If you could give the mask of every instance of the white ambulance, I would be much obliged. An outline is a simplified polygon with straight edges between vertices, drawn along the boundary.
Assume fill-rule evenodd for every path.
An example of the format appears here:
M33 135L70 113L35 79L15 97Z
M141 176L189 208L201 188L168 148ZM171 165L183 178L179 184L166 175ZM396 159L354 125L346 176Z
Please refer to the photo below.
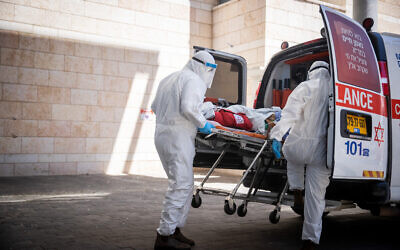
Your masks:
M298 84L306 79L308 69L314 61L323 60L329 63L332 77L329 98L329 115L327 165L332 171L331 183L328 188L326 198L333 200L345 200L353 202L362 208L371 210L375 215L384 206L397 206L400 202L400 36L387 33L378 33L369 31L374 22L368 18L362 25L341 13L321 5L320 10L325 26L322 38L300 44L283 50L275 55L268 64L257 92L254 108L270 107L276 104L275 95L276 91L293 90ZM224 98L231 104L246 104L246 64L242 57L218 51L196 47L197 50L204 49L213 54L219 67L212 88L207 91L206 96L210 98ZM198 145L195 160L195 166L204 166L216 159L218 152L205 151ZM241 168L242 161L232 154L221 165L230 168Z

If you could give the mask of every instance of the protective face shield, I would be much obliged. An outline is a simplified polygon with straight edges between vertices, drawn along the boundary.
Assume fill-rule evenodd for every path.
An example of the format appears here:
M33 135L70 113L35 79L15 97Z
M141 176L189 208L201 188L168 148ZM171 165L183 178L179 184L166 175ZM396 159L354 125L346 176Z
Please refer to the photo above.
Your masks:
M307 80L318 78L317 74L321 72L320 69L326 69L330 74L330 69L329 64L323 61L315 61L310 67L307 76Z
M217 69L217 64L215 64L215 60L211 54L205 51L198 51L192 58L192 70L199 75L201 79L205 82L207 88L210 88L212 84L216 69Z

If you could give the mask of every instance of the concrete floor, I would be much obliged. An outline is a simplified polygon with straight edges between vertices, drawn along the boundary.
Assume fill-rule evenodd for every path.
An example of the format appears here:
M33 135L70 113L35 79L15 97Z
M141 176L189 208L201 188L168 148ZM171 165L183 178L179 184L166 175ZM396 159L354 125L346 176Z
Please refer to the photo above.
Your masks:
M158 224L163 198L167 185L167 179L138 176L114 176L93 175L89 176L61 176L0 178L0 249L152 249ZM203 205L198 209L191 208L187 224L183 231L189 237L193 238L196 242L195 250L206 249L299 249L301 245L301 218L295 214L287 207L283 207L280 223L272 225L268 220L268 213L273 210L273 206L262 204L249 203L247 216L242 218L235 215L226 215L223 210L223 197L202 195ZM398 238L400 217L373 217L366 211L357 208L331 213L324 219L323 230L319 249L400 249ZM227 185L231 186L238 177L225 176L209 179L221 186ZM194 175L199 182L202 173Z

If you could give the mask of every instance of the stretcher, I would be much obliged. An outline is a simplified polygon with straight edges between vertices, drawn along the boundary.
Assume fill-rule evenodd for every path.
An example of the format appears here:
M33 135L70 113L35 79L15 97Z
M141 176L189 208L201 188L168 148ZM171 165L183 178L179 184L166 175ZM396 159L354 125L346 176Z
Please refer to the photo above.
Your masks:
M286 165L284 159L276 160L272 151L272 140L268 139L263 135L220 126L216 126L209 135L198 133L196 137L196 143L216 152L220 152L218 157L200 184L194 188L191 206L197 208L201 206L202 200L200 194L221 196L225 197L224 204L224 212L231 215L237 211L238 216L243 217L247 214L247 206L249 202L255 202L274 205L274 209L269 215L270 222L275 224L279 222L280 218L281 205L294 206L293 196L288 191L288 183L286 175ZM214 171L219 165L224 157L228 152L251 158L251 162L244 170L242 177L232 190L226 190L204 186ZM325 213L335 210L341 210L342 203L338 201L328 201L327 199ZM247 193L241 193L237 191L241 185L248 188ZM241 204L236 210L236 205L235 200L242 200Z

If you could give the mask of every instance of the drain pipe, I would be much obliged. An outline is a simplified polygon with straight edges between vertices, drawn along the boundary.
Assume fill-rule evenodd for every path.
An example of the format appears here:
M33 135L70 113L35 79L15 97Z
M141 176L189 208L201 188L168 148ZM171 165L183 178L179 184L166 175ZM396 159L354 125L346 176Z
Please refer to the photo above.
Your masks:
M353 19L362 24L365 18L369 17L373 19L374 20L374 24L372 28L372 31L377 31L378 23L378 0L353 0Z

